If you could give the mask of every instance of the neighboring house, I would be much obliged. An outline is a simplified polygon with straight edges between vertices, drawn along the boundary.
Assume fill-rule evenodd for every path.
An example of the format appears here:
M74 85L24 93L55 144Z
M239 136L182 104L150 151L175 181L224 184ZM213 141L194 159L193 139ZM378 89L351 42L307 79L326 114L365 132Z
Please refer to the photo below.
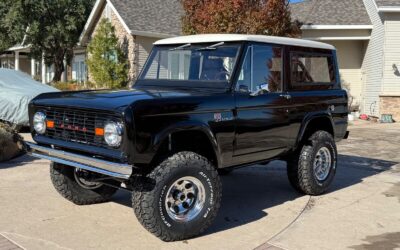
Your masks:
M392 114L396 120L400 122L400 0L308 0L291 5L293 19L302 22L302 38L321 41L334 45L337 51L342 80L345 86L348 86L353 97L353 106L359 106L360 112L379 117L383 114Z
M160 39L180 35L181 33L181 24L182 8L178 0L148 0L144 1L120 0L97 0L83 31L80 38L80 45L84 47L87 46L91 39L95 34L100 20L103 18L109 19L115 28L116 34L128 59L129 65L129 80L135 80L144 64L151 50L154 42ZM89 79L91 78L89 71Z
M54 70L53 66L49 66L45 64L43 60L39 61L33 59L29 57L30 50L30 46L22 44L18 45L12 47L0 54L0 68L4 68L13 69L21 71L30 75L35 79L40 81L43 83L50 83L54 75ZM85 60L85 50L77 46L74 50L74 56L69 67L65 61L65 71L61 77L63 81L72 81L83 82L87 80L87 76Z
M101 18L108 18L115 28L117 36L128 59L129 65L129 79L134 80L138 75L145 62L154 42L160 39L180 35L181 33L181 24L182 8L178 0L148 0L144 1L134 0L97 0L79 40L79 44L74 50L74 56L69 67L65 61L66 70L62 77L62 81L74 81L83 82L91 79L90 75L87 71L87 67L85 62L87 56L86 47L95 33L97 27ZM49 83L55 74L52 66L46 66L43 61L36 61L28 57L30 48L22 43L9 49L0 55L0 68L7 68L19 70L31 75L44 83Z

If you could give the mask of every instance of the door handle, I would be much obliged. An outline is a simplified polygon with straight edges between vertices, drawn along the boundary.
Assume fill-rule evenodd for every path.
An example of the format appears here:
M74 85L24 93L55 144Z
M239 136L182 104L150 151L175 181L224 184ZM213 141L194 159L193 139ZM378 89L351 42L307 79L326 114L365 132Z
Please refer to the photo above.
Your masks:
M291 95L289 94L282 94L279 96L288 100L291 99Z

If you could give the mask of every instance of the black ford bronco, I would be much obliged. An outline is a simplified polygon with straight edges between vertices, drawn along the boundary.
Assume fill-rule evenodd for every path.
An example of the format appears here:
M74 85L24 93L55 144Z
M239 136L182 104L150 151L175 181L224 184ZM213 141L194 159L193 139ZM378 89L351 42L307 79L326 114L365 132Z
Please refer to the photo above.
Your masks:
M165 39L156 43L138 79L128 91L90 91L41 94L30 103L29 110L32 136L36 143L26 143L28 154L51 161L50 174L55 188L62 196L78 205L85 205L108 201L115 192L121 188L132 191L132 204L137 218L146 229L164 241L180 240L196 236L210 226L217 214L221 199L221 184L219 175L227 174L235 168L256 164L265 164L276 159L286 160L289 183L299 192L311 195L319 195L326 191L334 178L337 165L337 152L335 142L347 137L348 96L341 87L335 48L326 44L296 39L247 35L199 35Z

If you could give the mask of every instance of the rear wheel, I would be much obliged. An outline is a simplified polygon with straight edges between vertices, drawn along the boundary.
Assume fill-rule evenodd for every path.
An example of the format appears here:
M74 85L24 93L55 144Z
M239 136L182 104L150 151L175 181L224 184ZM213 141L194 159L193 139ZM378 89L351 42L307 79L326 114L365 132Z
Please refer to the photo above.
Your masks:
M216 216L220 206L221 194L221 184L217 172L210 162L204 157L192 152L180 152L170 157L164 161L149 174L147 176L139 177L135 180L135 186L132 195L132 202L135 213L140 223L150 232L162 240L167 241L174 241L181 240L193 237L201 233L210 226Z
M324 193L328 189L334 178L337 166L337 151L335 142L331 134L325 131L317 131L305 142L299 150L293 154L287 162L287 171L289 180L292 186L298 191L305 194L314 195L318 195Z
M83 170L61 164L52 162L50 166L50 173L52 182L55 188L63 197L72 202L78 205L86 205L105 202L109 200L112 196L118 189L113 187L107 186L101 183L92 181L91 182L90 177L91 173Z

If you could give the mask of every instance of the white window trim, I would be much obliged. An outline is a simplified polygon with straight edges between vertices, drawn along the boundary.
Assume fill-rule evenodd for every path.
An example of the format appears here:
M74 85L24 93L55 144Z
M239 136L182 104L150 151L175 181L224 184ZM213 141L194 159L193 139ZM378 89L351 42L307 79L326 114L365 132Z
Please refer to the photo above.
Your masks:
M301 39L312 40L320 41L333 40L345 40L343 41L350 40L369 40L372 38L369 36L356 36L352 37L304 37Z
M382 6L384 7L379 7L378 10L378 12L400 12L400 7L396 7Z
M373 25L302 25L301 29L304 30L350 30L369 29L367 30L373 29Z

